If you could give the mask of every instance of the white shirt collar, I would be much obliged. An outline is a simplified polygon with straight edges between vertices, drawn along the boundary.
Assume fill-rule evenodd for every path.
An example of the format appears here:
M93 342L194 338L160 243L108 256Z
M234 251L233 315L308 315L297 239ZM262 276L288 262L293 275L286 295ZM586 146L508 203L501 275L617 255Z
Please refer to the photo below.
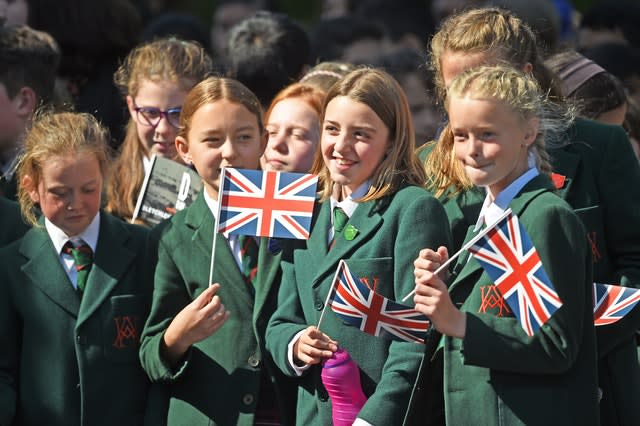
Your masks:
M50 238L58 254L60 254L64 245L70 240L74 241L74 242L81 239L89 245L95 254L99 234L100 222L100 212L98 212L85 230L79 234L74 236L69 236L61 229L52 223L49 219L45 218L45 227Z
M365 196L368 191L370 187L370 181L366 181L361 185L347 197L343 200L339 202L332 197L330 198L331 208L332 213L335 206L342 208L349 218L350 218L358 205L358 202L354 201ZM333 214L332 217L333 222Z
M151 157L148 157L143 155L142 159L143 163L143 167L145 175L147 175L149 174L153 163Z
M495 200L492 201L488 191L474 229L475 232L484 224L493 224L498 218L504 212L515 197L529 181L538 176L539 172L536 167L532 167L510 184L496 196Z

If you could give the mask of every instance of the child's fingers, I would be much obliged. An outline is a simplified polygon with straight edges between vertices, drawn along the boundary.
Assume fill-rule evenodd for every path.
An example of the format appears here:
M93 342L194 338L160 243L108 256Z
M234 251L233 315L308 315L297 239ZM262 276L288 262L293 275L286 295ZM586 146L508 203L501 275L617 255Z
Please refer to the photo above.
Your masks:
M216 294L220 287L219 283L215 283L207 288L192 302L195 308L201 309L211 302Z

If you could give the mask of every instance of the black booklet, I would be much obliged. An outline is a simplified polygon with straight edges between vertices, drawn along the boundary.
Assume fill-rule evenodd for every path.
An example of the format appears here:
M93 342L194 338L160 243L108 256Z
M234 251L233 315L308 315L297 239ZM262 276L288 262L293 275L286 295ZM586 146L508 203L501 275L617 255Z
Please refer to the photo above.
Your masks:
M164 220L169 218L178 211L188 206L195 198L202 188L203 183L197 172L182 164L172 160L154 155L151 159L151 167L145 177L136 205L132 221L136 223L141 222L149 226L153 226Z

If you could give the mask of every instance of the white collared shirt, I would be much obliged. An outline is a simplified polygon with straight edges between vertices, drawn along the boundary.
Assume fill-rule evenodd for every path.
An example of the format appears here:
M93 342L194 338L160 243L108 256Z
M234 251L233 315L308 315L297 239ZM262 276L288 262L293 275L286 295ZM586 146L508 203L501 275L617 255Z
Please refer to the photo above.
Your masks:
M91 247L92 251L96 252L100 226L100 212L98 212L88 226L82 233L70 237L61 229L52 223L49 219L45 218L45 228L55 248L62 266L70 280L74 288L77 288L77 272L74 266L74 260L72 256L61 252L64 246L70 239L74 244L78 241L81 240Z
M499 193L493 201L488 191L474 229L475 232L485 223L488 225L493 224L504 212L515 197L529 181L539 175L539 170L535 167L530 168L523 174L515 180Z
M243 266L242 264L241 251L240 243L239 245L238 241L238 235L234 234L229 236L228 233L222 233L227 240L231 249L234 258L241 271ZM213 199L208 193L205 189L203 190L205 201L217 222L218 208L218 201Z

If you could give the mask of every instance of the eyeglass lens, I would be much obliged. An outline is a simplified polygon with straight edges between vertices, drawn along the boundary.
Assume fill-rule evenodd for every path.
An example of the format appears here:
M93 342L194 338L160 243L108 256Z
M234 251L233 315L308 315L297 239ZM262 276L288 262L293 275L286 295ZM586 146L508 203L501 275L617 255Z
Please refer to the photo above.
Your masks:
M181 108L173 108L166 111L163 111L157 108L149 107L139 107L137 111L138 116L140 123L155 127L158 125L163 115L165 116L168 121L172 126L178 128L180 123L179 120Z

